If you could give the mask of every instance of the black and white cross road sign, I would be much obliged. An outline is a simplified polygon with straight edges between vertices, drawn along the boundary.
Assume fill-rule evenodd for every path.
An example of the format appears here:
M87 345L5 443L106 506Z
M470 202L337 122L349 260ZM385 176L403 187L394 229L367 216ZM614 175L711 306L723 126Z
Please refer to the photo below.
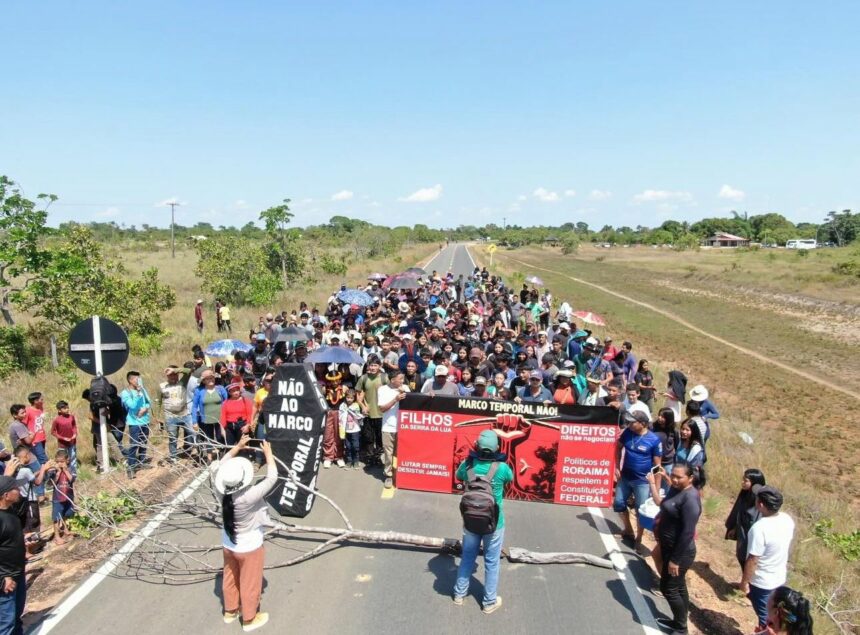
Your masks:
M92 375L109 375L119 370L127 361L129 354L129 341L125 332L117 323L105 318L95 316L78 323L71 331L69 337L69 355L78 368Z

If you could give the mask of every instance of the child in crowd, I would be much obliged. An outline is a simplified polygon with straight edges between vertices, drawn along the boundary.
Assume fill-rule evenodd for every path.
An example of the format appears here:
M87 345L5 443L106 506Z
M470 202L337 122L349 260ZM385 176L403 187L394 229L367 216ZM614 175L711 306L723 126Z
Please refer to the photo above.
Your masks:
M350 388L346 393L345 398L339 407L339 429L340 435L344 440L346 461L355 469L360 469L359 456L360 438L363 416L361 409L356 400L356 391Z
M37 493L36 488L43 483L46 472L54 467L53 462L49 461L40 466L28 447L20 445L15 449L13 477L18 480L21 499L20 505L16 511L24 533L27 552L29 554L35 553L41 545L41 539L40 535L41 523Z
M47 474L48 482L53 486L52 509L52 519L54 527L54 543L58 545L64 544L72 538L65 520L75 514L74 505L74 484L76 476L70 465L71 455L66 449L61 448L55 453L54 466Z
M75 416L69 412L69 404L65 401L60 400L56 403L57 415L52 423L51 430L51 435L57 438L59 446L67 452L67 461L72 473L76 473L77 467L76 447L77 431L77 424Z

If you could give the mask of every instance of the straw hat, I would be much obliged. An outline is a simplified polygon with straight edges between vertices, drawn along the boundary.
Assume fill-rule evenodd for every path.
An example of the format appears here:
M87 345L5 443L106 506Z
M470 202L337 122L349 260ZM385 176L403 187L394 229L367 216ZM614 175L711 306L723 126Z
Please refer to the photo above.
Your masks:
M708 399L709 395L707 388L703 385L698 385L693 387L690 391L690 399L698 402L702 402Z
M234 457L221 463L216 473L214 486L217 492L222 495L234 494L243 490L250 486L254 477L254 472L253 467L250 461L243 457Z

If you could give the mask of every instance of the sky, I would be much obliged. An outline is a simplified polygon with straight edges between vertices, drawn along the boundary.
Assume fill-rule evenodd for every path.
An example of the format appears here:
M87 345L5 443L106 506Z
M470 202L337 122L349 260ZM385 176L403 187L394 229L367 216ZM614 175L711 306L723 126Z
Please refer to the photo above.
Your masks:
M7 3L0 21L0 55L4 61L0 98L0 171L19 183L29 197L45 191L61 197L50 209L50 221L113 221L127 225L168 226L173 199L179 224L241 225L257 219L259 211L290 197L297 225L321 224L336 214L391 226L421 222L437 228L468 224L549 225L585 221L591 226L655 226L667 219L691 220L737 211L757 214L776 210L792 220L820 222L829 209L860 209L860 3L853 1L592 2L444 2L300 3L250 0L119 3L49 1Z

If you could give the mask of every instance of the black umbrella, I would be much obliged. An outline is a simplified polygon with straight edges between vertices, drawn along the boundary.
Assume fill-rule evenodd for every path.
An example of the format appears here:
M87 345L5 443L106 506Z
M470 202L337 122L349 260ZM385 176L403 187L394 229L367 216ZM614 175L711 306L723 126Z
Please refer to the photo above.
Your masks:
M305 330L296 326L289 326L280 331L275 341L276 342L308 341L311 338Z
M400 275L392 278L389 285L389 288L394 289L419 289L422 285L415 277L408 275Z
M417 267L413 267L406 269L405 273L412 273L420 275L426 275L427 273L426 271L421 268Z

